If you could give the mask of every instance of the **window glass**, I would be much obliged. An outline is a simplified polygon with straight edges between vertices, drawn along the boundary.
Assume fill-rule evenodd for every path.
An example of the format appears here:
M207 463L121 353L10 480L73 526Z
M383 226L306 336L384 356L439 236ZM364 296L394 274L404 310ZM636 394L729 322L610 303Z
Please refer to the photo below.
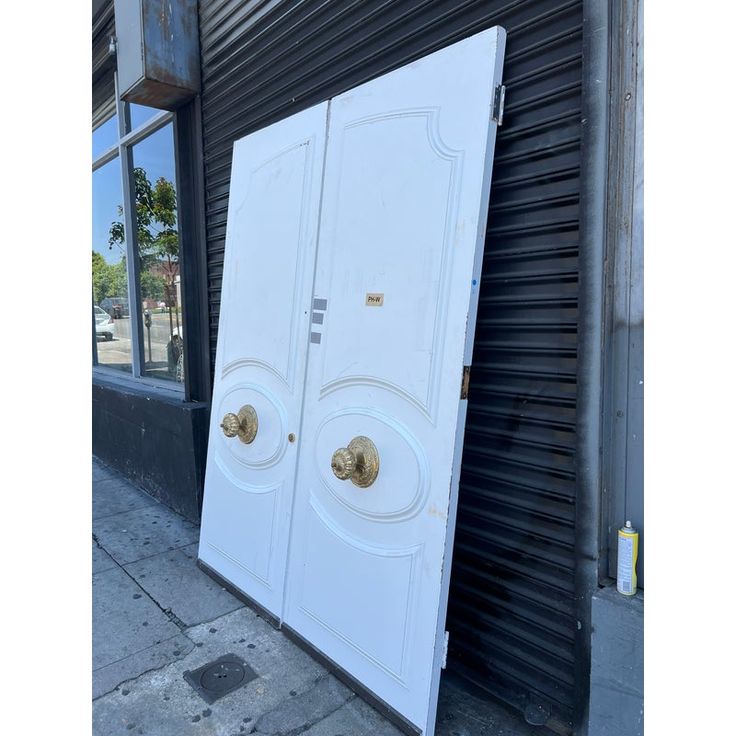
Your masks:
M118 123L116 114L99 126L93 131L92 138L92 152L93 160L118 142L118 132L117 127Z
M131 103L129 106L131 125L131 130L133 130L161 112L159 109L141 105Z
M145 373L149 376L183 382L183 347L182 308L179 257L179 242L172 124L168 124L133 147L138 247L140 262L140 295Z
M93 172L93 211L92 256L93 306L97 344L98 364L131 373L131 335L129 315L129 298L126 268L125 243L122 222L121 172L119 159L117 158Z

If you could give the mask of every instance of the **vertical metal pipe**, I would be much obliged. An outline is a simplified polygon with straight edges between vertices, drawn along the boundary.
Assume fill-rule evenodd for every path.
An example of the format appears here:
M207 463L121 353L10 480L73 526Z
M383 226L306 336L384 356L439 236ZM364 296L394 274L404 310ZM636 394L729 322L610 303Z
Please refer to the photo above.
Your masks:
M575 647L576 697L575 733L586 734L590 686L591 618L591 598L597 587L598 573L601 478L601 434L604 273L608 160L609 32L610 7L608 0L583 0L583 32L581 186L579 247L578 347L577 362L576 495L575 550L576 561L575 582L577 606L577 634Z

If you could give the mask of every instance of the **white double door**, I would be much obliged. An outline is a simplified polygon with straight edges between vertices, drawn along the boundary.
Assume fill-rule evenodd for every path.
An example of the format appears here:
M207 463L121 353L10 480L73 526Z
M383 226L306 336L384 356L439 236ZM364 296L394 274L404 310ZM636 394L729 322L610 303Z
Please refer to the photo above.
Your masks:
M495 89L500 83L505 33L494 27L240 140L234 151L199 559L316 648L422 733L433 733L441 661L466 401L460 397L465 365L470 365L496 126L491 116Z

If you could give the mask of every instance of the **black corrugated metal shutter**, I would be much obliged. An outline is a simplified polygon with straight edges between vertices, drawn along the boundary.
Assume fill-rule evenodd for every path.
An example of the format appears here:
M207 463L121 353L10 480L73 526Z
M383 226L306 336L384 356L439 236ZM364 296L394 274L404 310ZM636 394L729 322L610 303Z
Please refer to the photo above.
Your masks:
M92 105L93 127L114 113L115 109L115 93L114 86L115 56L109 53L109 40L115 33L114 13L113 0L107 0L101 3L92 22Z
M553 0L345 0L341 2L284 0L220 0L199 4L204 89L202 96L212 366L216 344L232 144L244 135L471 34L500 23L508 32L504 78L507 86L505 119L497 140L493 185L470 394L448 624L451 635L450 665L488 691L520 708L539 702L553 713L550 725L564 733L573 723L576 689L574 661L576 631L574 561L578 209L580 189L582 3Z

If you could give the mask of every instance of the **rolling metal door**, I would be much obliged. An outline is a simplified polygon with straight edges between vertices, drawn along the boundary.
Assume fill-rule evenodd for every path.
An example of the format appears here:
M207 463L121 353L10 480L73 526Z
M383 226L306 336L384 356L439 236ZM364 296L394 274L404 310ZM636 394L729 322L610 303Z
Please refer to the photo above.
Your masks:
M110 40L115 34L114 9L112 0L105 0L98 3L92 25L92 103L93 127L113 114L115 110L115 93L114 84L115 56L109 52Z
M504 124L499 130L470 391L449 612L450 665L487 691L521 709L538 706L552 714L548 725L563 733L570 729L581 684L576 681L575 651L578 632L575 587L575 463L578 248L580 179L582 3L555 0L495 1L421 0L265 1L222 0L200 4L203 119L211 365L216 345L232 143L246 134L473 33L498 24L508 31L504 80L507 88Z

